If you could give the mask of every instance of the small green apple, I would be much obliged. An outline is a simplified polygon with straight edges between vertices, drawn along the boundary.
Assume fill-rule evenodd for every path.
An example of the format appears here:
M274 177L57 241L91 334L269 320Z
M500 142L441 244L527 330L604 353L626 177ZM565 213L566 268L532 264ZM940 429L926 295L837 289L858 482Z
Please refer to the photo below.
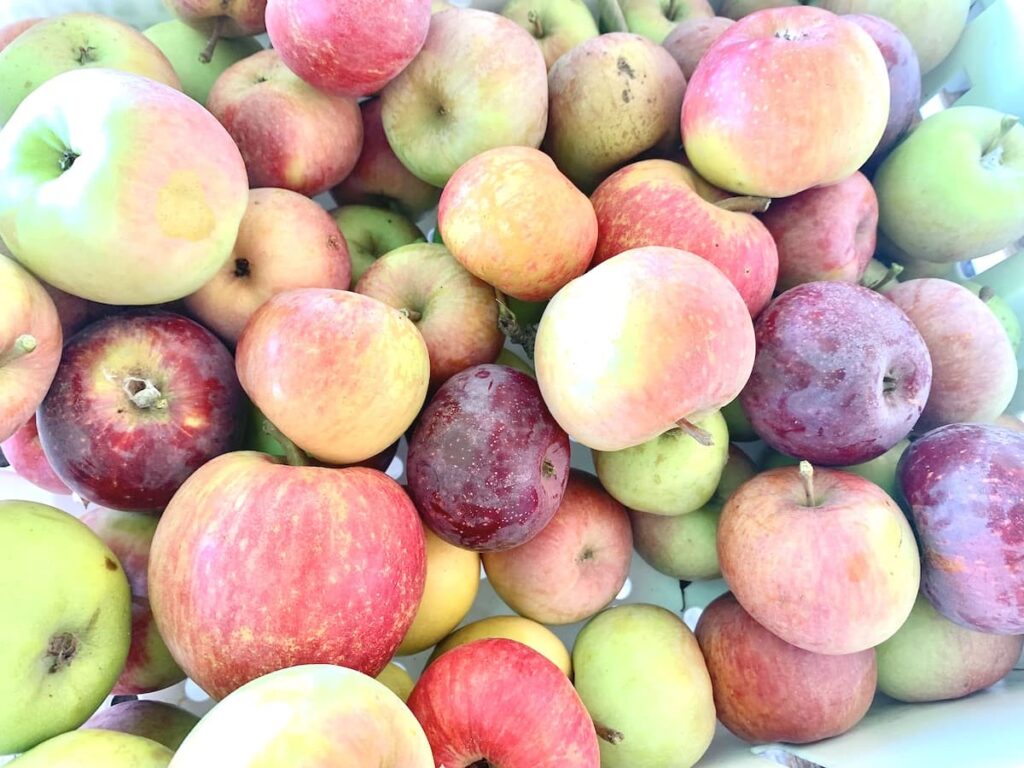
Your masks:
M801 4L799 0L725 0L720 7L719 15L734 20L738 20L758 11L771 8L797 6Z
M199 721L199 717L186 710L163 701L148 699L134 699L104 708L91 717L81 728L86 729L101 729L107 731L116 731L146 738L162 744L172 750L176 750L188 734Z
M390 662L376 677L376 680L384 685L404 702L408 700L410 694L415 684L411 676L405 669L394 662Z
M711 499L719 482L728 457L729 435L725 420L718 410L693 425L710 435L710 445L704 445L678 427L674 428L647 442L633 447L611 452L593 451L594 463L598 477L605 488L613 497L630 509L660 515L681 515L697 510Z
M164 745L143 737L114 731L100 730L78 730L61 734L41 744L18 758L14 764L19 768L167 768L174 753Z
M532 367L518 355L507 348L503 348L494 362L499 365L505 365L521 371L536 379L536 373Z
M578 44L599 34L597 24L584 0L510 0L502 11L502 15L514 21L528 31L537 41L543 53L548 68L563 54Z
M416 242L425 242L423 234L413 222L401 214L388 209L362 205L351 205L334 209L331 214L346 240L351 261L351 285L355 285L369 267L381 256L399 247Z
M716 15L708 0L617 0L629 32L644 36L656 43L660 44L679 22L695 18L711 18ZM605 19L605 24L610 28L616 20L613 15Z
M898 463L905 450L910 446L909 440L901 440L886 452L872 460L860 464L835 468L858 475L876 484L892 498L897 499L897 485L896 472ZM761 463L761 469L769 469L787 466L796 466L800 465L800 460L781 453L771 448L767 448Z
M721 409L721 413L725 419L730 439L735 442L749 442L759 439L742 407L739 396Z
M978 297L982 299L1004 327L1010 340L1014 353L1020 350L1022 339L1022 327L1019 319L1011 306L1001 297L995 291L992 287L978 282L970 281L962 284Z

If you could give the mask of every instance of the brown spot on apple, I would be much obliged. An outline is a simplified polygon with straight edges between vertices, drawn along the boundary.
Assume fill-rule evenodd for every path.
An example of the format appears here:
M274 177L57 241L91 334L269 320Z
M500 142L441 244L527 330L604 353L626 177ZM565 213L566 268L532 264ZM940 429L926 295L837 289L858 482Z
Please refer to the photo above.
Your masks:
M966 567L962 558L958 556L948 557L932 550L926 550L926 560L933 568L951 573L959 573L965 571Z
M175 171L159 191L157 196L156 217L160 230L166 237L197 241L209 236L215 225L215 216L207 201L202 181L195 171Z
M119 570L116 562L109 557L105 557L104 562L106 570L113 571Z

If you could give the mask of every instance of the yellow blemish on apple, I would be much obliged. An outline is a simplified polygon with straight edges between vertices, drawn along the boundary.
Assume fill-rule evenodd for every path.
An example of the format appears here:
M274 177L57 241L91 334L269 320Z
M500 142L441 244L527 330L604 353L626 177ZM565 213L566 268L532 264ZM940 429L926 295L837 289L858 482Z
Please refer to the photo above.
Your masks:
M193 429L201 427L206 424L206 420L200 416L193 415L185 418L182 422L183 426L189 429Z
M195 171L177 171L172 173L166 184L159 190L157 198L156 216L161 232L167 237L198 241L210 235L215 225L215 215L207 202L201 179Z

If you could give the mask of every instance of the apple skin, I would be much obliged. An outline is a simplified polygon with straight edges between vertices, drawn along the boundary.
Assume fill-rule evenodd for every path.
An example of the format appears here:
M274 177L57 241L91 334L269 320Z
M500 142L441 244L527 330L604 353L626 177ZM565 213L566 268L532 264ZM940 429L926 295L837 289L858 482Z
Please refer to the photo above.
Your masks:
M330 765L375 766L382 768L433 768L430 747L420 726L401 700L383 684L357 671L324 664L308 664L272 672L243 686L214 707L191 732L174 756L174 768L208 768L212 756L221 755L236 768L266 768L285 765L324 766Z
M781 742L803 744L837 736L853 728L866 714L874 696L878 671L874 648L843 655L824 655L803 650L773 635L754 620L730 593L713 600L702 612L695 633L707 664L713 687L717 718L734 734L751 743Z
M372 298L345 291L326 289L299 289L275 295L260 307L247 324L236 349L236 365L240 382L251 400L284 435L315 457L329 464L352 464L375 455L399 439L418 414L426 396L430 370L426 343L407 315ZM345 335L338 334L337 328L347 328ZM295 339L307 340L297 345Z
M231 38L259 34L265 31L264 17L266 6L266 0L164 0L164 4L181 20L202 30L215 30L215 36Z
M70 13L43 19L18 35L0 53L0 126L9 121L19 104L42 84L63 72L85 68L100 67L135 73L180 90L181 83L171 64L159 49L135 29L108 16L90 13Z
M453 649L482 639L493 638L503 638L524 644L545 657L567 676L571 678L572 671L570 654L561 639L550 630L542 625L529 619L516 615L499 615L486 617L463 626L438 643L428 661L428 666L445 653Z
M404 668L399 666L395 662L390 662L375 679L386 687L399 698L404 702L406 702L415 684L411 676Z
M1024 420L1011 413L1008 412L1001 415L993 422L995 425L1019 432L1024 432Z
M791 7L801 5L801 0L725 0L720 5L719 15L737 21L756 12L769 8Z
M185 299L185 305L192 314L229 344L236 344L247 321L266 300L277 293L300 288L325 288L345 290L350 286L351 265L346 242L333 218L315 202L304 196L286 189L264 188L250 190L248 204L231 257L209 282Z
M0 27L0 52L22 33L43 20L42 16L15 21Z
M1018 379L1016 357L1005 329L984 303L967 289L953 282L937 278L923 278L904 282L886 290L884 295L903 311L915 325L926 343L932 361L933 379L930 395L917 426L918 431L926 431L942 425L963 422L991 422L1006 410L1014 395Z
M71 491L55 473L44 453L39 438L34 413L28 421L6 440L0 442L0 449L12 469L21 477L42 489L51 493L61 495L71 495Z
M775 201L761 219L777 245L779 270L777 290L781 292L800 284L824 280L832 280L855 283L860 280L875 252L878 218L878 201L870 181L859 171L849 177L834 184L812 188L788 198Z
M426 241L417 225L403 215L389 209L362 205L350 205L334 209L330 214L346 240L351 262L351 281L354 286L379 257L402 246L412 243Z
M598 236L598 222L590 201L559 171L549 156L531 147L503 147L483 152L459 167L446 184L438 207L438 229L446 246L467 270L504 293L524 301L548 300L564 285L585 272L592 259ZM503 222L501 226L492 226L495 221Z
M205 105L222 124L238 146L252 187L280 187L311 196L327 191L345 178L356 164L362 147L362 121L356 99L321 92L289 71L277 50L265 50L252 55L227 68L217 79L210 91Z
M427 348L430 366L430 386L434 390L457 373L475 365L493 362L506 339L498 326L498 309L493 288L465 270L444 246L427 243L417 243L398 248L381 257L363 274L355 288L356 292L376 299L394 308L407 311L423 338Z
M69 514L40 503L0 500L0 538L11 547L0 574L0 612L18 621L9 628L7 641L0 647L0 676L5 682L5 694L0 701L0 754L23 752L45 740L81 725L99 706L115 683L127 656L130 640L130 595L128 581L114 554L89 528Z
M502 768L599 768L601 762L595 728L572 684L553 663L529 647L505 638L481 639L448 651L425 669L407 704L424 729L437 766L469 766L481 760ZM517 727L509 728L509 715L513 712Z
M1020 320L1012 306L993 290L991 286L987 286L980 282L968 281L961 284L981 299L1000 322L1007 334L1015 354L1019 352L1024 334Z
M700 60L715 41L734 24L733 20L719 16L708 18L699 17L687 19L679 23L668 34L662 42L663 46L677 62L687 80L691 78Z
M181 298L203 285L229 257L246 204L248 187L243 161L228 132L200 105L173 88L140 76L103 69L85 68L57 75L30 95L0 133L0 165L6 169L0 185L0 235L21 263L51 285L83 298L114 305L156 304ZM70 166L55 178L61 164Z
M815 506L809 506L800 473L794 466L765 471L739 488L726 503L718 527L718 553L723 576L738 601L762 626L783 640L813 653L847 654L869 649L892 636L909 615L919 588L921 566L913 532L898 505L876 485L859 476L837 470L815 469L813 475Z
M559 57L584 41L599 35L599 30L593 15L584 0L509 0L502 10L502 15L514 21L529 32L536 40L544 56L548 70Z
M884 297L869 289L848 283L823 281L801 284L781 295L759 316L756 326L758 350L752 373L740 400L756 432L775 450L819 464L839 466L862 463L880 456L909 434L923 412L932 384L933 368L925 341L907 316Z
M632 557L632 535L626 509L606 492L594 476L572 468L558 512L538 535L525 544L507 551L485 553L482 558L489 582L499 597L519 614L544 624L563 625L587 619L611 603L622 588L628 575Z
M910 441L905 439L900 441L880 456L867 462L837 468L860 476L876 484L894 500L898 499L898 486L896 473L899 460L910 445ZM761 469L770 469L787 466L798 466L801 460L784 454L767 447L761 462Z
M592 265L596 265L629 249L653 245L671 247L696 254L716 266L734 285L746 303L752 317L756 317L771 299L780 266L776 244L763 224L750 213L729 211L715 204L730 196L706 183L689 168L671 161L655 159L631 164L611 175L596 189L591 198L598 219L598 241Z
M131 593L133 597L148 598L148 571L150 546L158 524L158 518L154 516L110 509L98 506L91 506L80 518L115 554L125 573L129 583Z
M47 741L18 758L19 768L168 768L174 753L164 745L143 737L118 732L98 730L83 730L64 733Z
M517 354L505 348L503 348L495 360L495 364L508 366L520 371L536 379L536 374L533 368Z
M695 18L713 18L715 14L708 0L617 0L630 32L644 36L656 43L661 44L669 33L680 23Z
M209 35L179 20L173 19L152 26L143 31L144 35L156 45L167 58L180 78L182 89L186 94L201 104L205 104L212 86L221 73L235 63L264 49L259 42L251 38L225 39L218 42L209 62L203 62L199 55L207 47Z
M493 13L469 8L455 8L432 15L426 42L416 59L383 90L381 118L388 142L403 165L422 180L438 187L443 186L460 165L488 149L505 146L539 147L548 121L547 70L542 53L531 35L513 21Z
M880 204L880 233L888 238L891 255L920 261L946 263L972 259L992 253L1024 236L1024 222L1018 214L1024 203L1024 126L1012 123L1013 117L985 107L965 106L947 109L925 119L881 164L873 180Z
M600 742L602 768L657 768L661 766L689 768L706 752L715 730L715 713L710 678L695 637L681 619L662 607L642 603L618 606L598 614L581 630L573 649L574 683L597 728L622 734L621 743Z
M241 439L242 395L229 351L207 329L180 315L152 310L137 310L99 320L69 340L52 386L36 414L42 449L63 482L85 500L116 509L159 512L185 479L209 459L236 448Z
M648 151L676 152L679 144L679 112L686 86L681 70L667 51L646 38L631 33L609 33L583 42L558 60L549 72L550 116L543 146L562 172L584 192L591 193L604 178L619 167Z
M217 700L241 685L272 670L307 663L338 663L375 676L389 662L412 621L423 592L425 565L423 533L415 508L399 485L378 471L362 468L335 469L283 466L275 459L256 452L236 452L210 461L188 479L165 510L153 541L149 570L150 599L156 621L173 655L190 678ZM267 606L255 616L244 609L249 605ZM308 547L314 538L322 547ZM304 611L293 611L298 601Z
M119 703L100 710L81 726L82 730L93 729L122 732L150 739L175 751L199 721L199 717L181 708L162 701L139 699Z
M739 393L750 373L754 357L754 336L750 316L739 293L718 269L698 256L671 248L651 247L630 250L599 265L567 285L549 302L539 325L535 349L537 377L545 401L558 423L577 441L594 450L613 451L639 445L671 429L680 418L697 419L729 402Z
M821 9L802 7L768 9L740 20L722 35L702 59L688 85L682 109L682 133L687 156L699 174L716 186L742 194L784 198L815 186L836 183L854 173L873 153L886 127L889 107L889 81L885 61L871 37L860 27ZM796 120L788 94L800 93L806 103L815 105ZM742 100L734 97L738 91L747 94Z
M108 305L103 305L74 296L50 285L43 283L43 287L50 296L54 303L60 320L64 339L66 340L94 320L110 312L112 308ZM9 255L3 247L0 242L0 254Z
M921 543L923 559L922 591L942 615L963 627L994 634L1024 635L1024 564L1024 510L1019 503L1024 496L1024 434L1000 427L977 424L953 424L932 431L912 444L901 460L898 470L900 486L909 507L911 521Z
M919 595L909 618L895 635L877 648L878 664L878 689L887 695L898 700L912 703L938 701L960 698L993 685L1010 673L1024 649L1024 635L999 635L980 632L960 626L939 614L924 595Z

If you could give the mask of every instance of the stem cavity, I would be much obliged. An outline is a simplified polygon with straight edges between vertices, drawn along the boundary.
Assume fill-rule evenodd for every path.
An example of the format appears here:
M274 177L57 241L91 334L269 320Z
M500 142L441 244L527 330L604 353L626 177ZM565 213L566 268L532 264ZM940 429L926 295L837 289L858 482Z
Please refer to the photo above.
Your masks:
M124 381L122 387L132 404L138 408L145 410L153 408L158 409L167 409L168 402L161 392L150 379L133 376L127 376Z
M1001 120L998 134L984 149L981 159L981 164L986 168L992 169L997 166L1001 165L1004 151L1004 142L1009 133L1019 123L1019 117L1012 115L1004 115Z
M539 13L534 10L530 10L528 13L527 19L531 26L533 36L537 39L542 39L544 36L544 30Z
M17 360L25 355L34 351L38 345L36 338L30 334L25 334L18 336L11 348L4 352L0 352L0 368Z
M681 418L676 422L676 426L685 434L692 438L699 444L706 447L710 447L714 445L714 441L712 435L707 431L697 426L685 418Z
M407 317L411 321L415 323L419 322L422 318L422 313L417 310L409 308L401 308L399 311Z
M799 467L799 471L805 495L805 502L807 507L814 507L818 506L814 491L814 472L813 467L809 461L801 461Z

